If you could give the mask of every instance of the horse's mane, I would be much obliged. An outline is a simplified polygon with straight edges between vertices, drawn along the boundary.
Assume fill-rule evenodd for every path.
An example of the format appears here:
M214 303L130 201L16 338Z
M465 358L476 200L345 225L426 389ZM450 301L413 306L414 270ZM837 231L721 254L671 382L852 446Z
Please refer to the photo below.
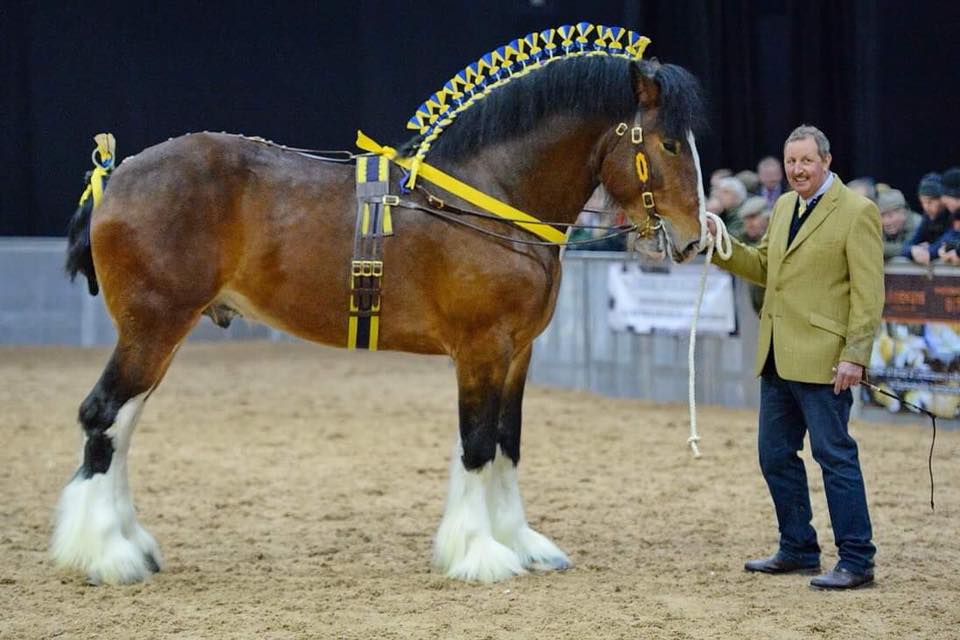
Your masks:
M451 160L462 159L488 146L516 138L536 127L543 119L556 115L629 121L637 109L637 101L631 81L630 65L637 65L639 72L655 79L661 89L660 125L668 137L684 138L688 130L699 131L705 122L704 107L699 83L689 72L678 66L643 60L637 61L608 56L579 56L556 61L494 89L483 99L461 113L448 129L433 142L429 155ZM402 155L413 155L423 138L422 133L403 144L399 150Z

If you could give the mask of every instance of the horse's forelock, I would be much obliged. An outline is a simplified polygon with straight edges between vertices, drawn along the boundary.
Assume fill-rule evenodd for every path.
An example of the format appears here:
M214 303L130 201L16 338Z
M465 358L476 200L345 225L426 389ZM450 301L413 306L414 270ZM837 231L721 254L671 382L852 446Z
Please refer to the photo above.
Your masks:
M698 80L688 71L682 67L671 64L659 64L654 71L654 78L660 88L659 121L666 136L676 139L685 139L688 131L696 135L705 131L707 121L702 88Z

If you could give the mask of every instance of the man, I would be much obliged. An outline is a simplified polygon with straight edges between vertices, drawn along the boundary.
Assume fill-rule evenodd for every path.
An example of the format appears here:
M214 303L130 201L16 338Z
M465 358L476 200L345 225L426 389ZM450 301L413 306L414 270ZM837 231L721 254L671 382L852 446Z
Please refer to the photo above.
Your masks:
M900 190L894 189L889 189L878 194L877 203L880 212L883 231L884 251L884 261L901 257L906 244L913 236L920 223L920 217L916 213L907 210L905 198Z
M738 211L743 225L743 230L737 239L749 246L755 246L759 244L766 232L770 211L763 196L752 196L743 203ZM763 286L748 281L747 285L752 308L759 316L762 308L765 290Z
M820 548L811 522L812 514L804 465L798 453L808 432L813 456L820 465L839 559L835 569L813 579L812 587L836 589L855 588L873 581L875 550L856 441L849 435L847 426L852 399L851 386L860 383L880 318L884 297L881 225L876 205L845 187L838 176L830 171L831 157L828 138L816 127L801 125L788 136L784 148L784 164L788 182L795 191L778 198L765 237L756 248L734 241L732 257L725 261L715 254L714 263L767 288L760 324L756 371L762 378L758 442L760 466L774 503L780 531L779 550L772 557L746 562L745 570L768 573L814 572L820 569Z
M757 172L760 183L760 188L759 195L765 198L768 208L772 208L776 201L783 192L783 175L779 160L772 156L767 156L759 161L757 167Z
M929 264L932 257L929 250L930 244L938 239L947 229L950 223L950 215L943 202L943 184L941 174L933 173L927 173L921 180L918 186L918 194L924 214L920 224L910 241L904 249L903 255L920 264Z
M747 197L746 187L735 177L729 176L720 179L712 195L719 203L721 208L719 214L733 237L738 237L742 230L742 224L738 212L740 207Z
M960 266L960 258L958 258L958 249L960 249L960 168L954 168L945 172L942 177L943 190L942 201L949 215L950 224L944 234L931 244L928 249L931 260L941 259L945 264Z

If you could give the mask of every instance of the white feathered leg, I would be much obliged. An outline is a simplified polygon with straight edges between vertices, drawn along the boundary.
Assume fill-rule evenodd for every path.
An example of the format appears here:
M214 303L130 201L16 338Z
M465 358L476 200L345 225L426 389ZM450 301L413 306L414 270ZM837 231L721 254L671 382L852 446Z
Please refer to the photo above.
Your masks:
M113 424L106 432L111 439L114 450L108 470L85 479L79 471L62 491L57 509L55 526L51 546L51 555L58 566L83 572L92 583L122 584L140 581L161 568L162 558L156 541L137 521L128 481L127 459L131 436L141 412L147 394L143 393L127 401L118 412Z
M497 541L493 535L488 501L492 490L493 463L489 463L478 471L467 471L461 462L462 448L458 438L451 461L449 488L444 515L436 536L434 550L434 565L449 577L470 581L492 582L525 573L521 560L512 549Z
M572 565L566 554L545 536L530 528L527 522L518 483L517 468L509 457L499 450L491 466L490 493L488 497L488 503L494 538L514 551L526 569L538 571L562 570L569 569Z

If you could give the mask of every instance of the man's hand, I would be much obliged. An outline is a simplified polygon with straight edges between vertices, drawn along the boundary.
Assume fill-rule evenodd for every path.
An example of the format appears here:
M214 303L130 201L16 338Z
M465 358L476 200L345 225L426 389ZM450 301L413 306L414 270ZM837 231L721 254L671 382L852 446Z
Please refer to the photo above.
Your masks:
M863 378L864 366L846 361L840 361L834 369L834 376L831 381L834 386L834 393L837 395L852 386L859 384Z
M921 243L911 247L910 249L913 260L919 264L927 265L930 261L930 256L928 248L928 243Z
M715 238L717 234L717 229L715 223L711 218L707 218L706 222L708 229L709 234Z
M958 256L957 250L952 249L948 251L944 251L944 247L941 247L940 252L940 256L944 263L956 266L960 265L960 256Z

